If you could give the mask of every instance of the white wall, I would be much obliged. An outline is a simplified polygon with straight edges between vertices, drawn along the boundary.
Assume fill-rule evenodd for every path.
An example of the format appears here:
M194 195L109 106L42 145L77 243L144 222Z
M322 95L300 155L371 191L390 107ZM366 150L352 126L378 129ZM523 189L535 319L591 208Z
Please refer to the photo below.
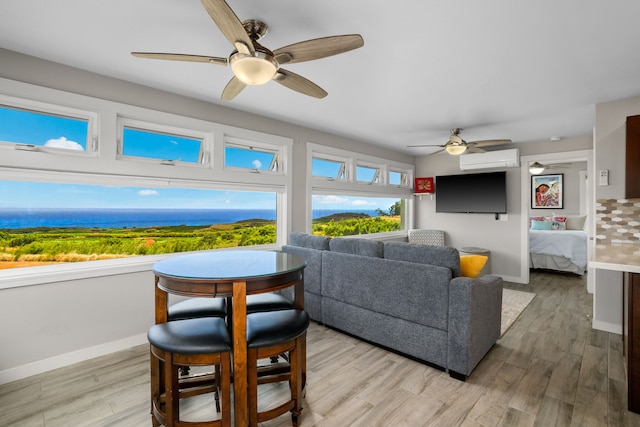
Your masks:
M495 220L494 214L451 214L435 212L435 200L423 196L416 204L416 228L428 228L445 230L447 237L446 244L456 247L475 246L491 250L491 273L502 276L504 280L520 283L528 283L528 274L524 274L523 270L528 271L528 258L522 256L521 251L523 239L522 226L522 209L521 172L520 168L508 168L507 173L507 216L501 216L501 220ZM520 149L520 156L540 154L557 153L591 149L592 135L581 137L564 139L560 142L552 143L544 141L512 145ZM460 171L458 158L442 152L438 154L418 158L416 162L416 176L421 177L465 173ZM487 172L501 169L490 169L475 172ZM523 213L528 218L528 209ZM527 164L521 166L527 168ZM530 197L526 193L524 197Z
M45 278L41 284L0 290L0 344L0 384L92 357L146 342L146 331L153 322L153 277L150 270L115 276L47 283ZM233 103L228 108L117 80L9 51L0 49L0 77L13 80L166 112L281 136L293 139L293 189L289 199L292 204L292 231L306 231L306 204L311 202L306 192L306 143L311 142L375 156L409 164L414 164L414 157L380 147L232 109Z

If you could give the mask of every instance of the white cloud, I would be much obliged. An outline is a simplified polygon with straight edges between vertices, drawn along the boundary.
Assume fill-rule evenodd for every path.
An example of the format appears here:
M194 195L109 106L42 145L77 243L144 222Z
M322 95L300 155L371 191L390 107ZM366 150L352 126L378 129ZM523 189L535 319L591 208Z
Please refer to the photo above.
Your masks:
M314 195L313 197L313 201L314 203L323 204L349 204L349 199L344 197L340 197L332 195Z
M262 165L262 163L258 160L257 159L252 161L252 164L255 169L260 169Z
M59 137L61 138L47 140L44 146L47 147L62 148L64 149L84 151L84 148L78 143L74 141L68 140L64 137Z
M146 190L141 190L137 193L140 195L143 196L151 196L160 194L157 192L159 191L148 189Z

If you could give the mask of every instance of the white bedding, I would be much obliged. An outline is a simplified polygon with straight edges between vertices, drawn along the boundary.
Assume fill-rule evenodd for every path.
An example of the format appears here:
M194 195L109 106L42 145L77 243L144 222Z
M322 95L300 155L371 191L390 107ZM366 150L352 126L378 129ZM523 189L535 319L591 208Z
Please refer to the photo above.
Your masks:
M588 262L587 251L587 232L580 230L529 230L529 249L530 253L564 257L568 259L582 270L585 270Z

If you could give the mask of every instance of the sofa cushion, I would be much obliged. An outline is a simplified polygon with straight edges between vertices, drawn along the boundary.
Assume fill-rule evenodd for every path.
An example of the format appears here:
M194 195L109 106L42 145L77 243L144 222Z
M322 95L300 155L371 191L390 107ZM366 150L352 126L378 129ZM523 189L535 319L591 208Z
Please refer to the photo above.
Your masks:
M324 304L331 299L405 321L446 330L449 306L449 285L453 275L450 269L431 265L398 261L386 260L370 257L338 253L330 251L322 253L322 288L324 300L323 305L323 321L330 326L340 327L339 323L335 323L335 319L325 317ZM385 334L384 330L378 333Z
M290 245L312 249L323 250L329 250L329 243L331 238L323 236L317 236L305 233L299 232L294 232L290 234L289 241Z
M434 265L444 267L451 269L454 278L461 276L460 265L460 259L458 250L454 248L445 246L434 246L408 243L404 242L386 242L384 245L384 257L387 259Z
M336 252L357 255L381 258L384 258L384 246L383 242L373 240L354 238L333 238L329 243L329 247L332 252Z

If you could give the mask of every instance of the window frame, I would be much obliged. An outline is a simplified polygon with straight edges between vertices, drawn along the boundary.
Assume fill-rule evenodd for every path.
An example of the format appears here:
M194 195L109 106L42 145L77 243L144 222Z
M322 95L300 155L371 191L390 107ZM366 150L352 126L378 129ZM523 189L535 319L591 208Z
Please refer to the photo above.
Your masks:
M208 167L207 147L209 147L210 134L176 126L164 125L153 122L135 119L123 116L118 116L117 123L117 151L116 160L122 160L152 163L171 166L176 165L190 167ZM139 131L199 140L201 141L198 156L198 161L194 162L189 162L172 159L160 159L149 157L132 156L124 154L124 129L126 128Z
M278 175L286 175L285 147L274 143L255 140L229 135L225 135L223 146L223 170L242 173L252 173ZM274 160L276 164L276 170L263 170L230 166L226 166L226 148L229 147L251 151L274 154Z
M397 232L357 235L361 238L395 238L401 236L406 236L408 229L412 228L414 220L413 210L414 200L412 187L392 185L388 183L387 174L388 170L406 173L407 181L412 182L416 167L413 165L317 144L307 141L307 189L306 230L309 234L312 229L312 195L336 195L370 197L401 198L406 200L405 207L404 229ZM342 180L329 179L312 175L312 162L314 158L330 159L334 161L342 161L347 165L346 179ZM374 166L380 169L380 184L374 184L356 180L356 169L358 165L369 167Z
M95 141L91 155L72 153L68 150L15 150L12 144L0 145L3 150L0 168L0 179L41 181L63 179L83 183L94 182L103 184L107 181L126 186L150 183L225 190L276 191L277 229L276 243L272 245L242 247L235 250L276 249L285 243L291 227L292 209L290 198L293 179L287 168L293 154L293 138L244 129L205 120L39 86L0 77L0 101L11 99L15 106L32 105L49 105L56 111L84 111L92 117L91 132ZM196 167L185 161L168 168L156 160L140 161L138 157L122 159L118 157L118 120L120 116L146 123L161 123L170 128L193 130L189 135L206 134L204 164ZM117 259L0 270L0 289L43 284L63 281L149 271L155 262L176 255L164 254ZM222 163L225 138L230 136L275 146L282 153L281 174L259 174L225 170Z
M30 151L61 154L71 156L96 156L98 151L98 112L85 109L81 109L72 107L62 104L54 104L11 96L0 93L0 107L24 111L32 113L84 121L87 121L87 134L85 143L86 147L84 151L67 149L55 147L49 147L31 144L19 143L8 141L0 141L0 148L6 148L23 151Z

